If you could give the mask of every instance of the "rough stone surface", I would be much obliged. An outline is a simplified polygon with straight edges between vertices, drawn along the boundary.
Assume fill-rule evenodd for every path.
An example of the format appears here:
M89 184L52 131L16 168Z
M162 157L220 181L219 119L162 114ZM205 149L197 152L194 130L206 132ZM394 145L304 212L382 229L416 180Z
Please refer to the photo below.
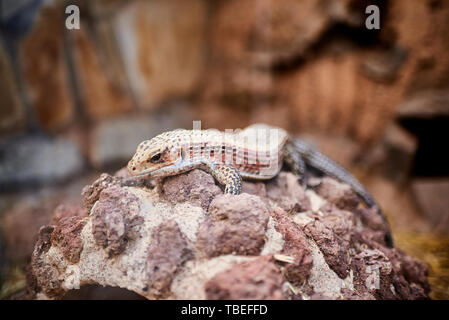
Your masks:
M282 289L282 284L285 280L278 266L275 264L272 256L262 256L254 260L240 264L228 270L221 272L208 281L205 285L206 295L207 299L224 300L259 300L263 299L276 300L283 299L284 295Z
M253 182L243 181L242 188L242 193L246 193L259 196L263 199L267 196L266 186L265 183L259 182Z
M102 246L110 256L118 254L124 250L127 243L132 239L138 236L135 229L143 223L142 217L138 216L139 209L139 202L137 197L125 189L122 189L116 186L111 186L101 192L99 199L92 211L92 233L97 245Z
M284 245L282 251L283 254L293 257L294 259L294 263L287 263L284 269L284 273L287 280L296 285L300 285L306 282L310 272L313 262L310 252L307 245L306 235L292 220L282 209L276 208L272 214L277 222L276 230L283 235Z
M348 274L349 270L348 269L349 258L346 251L343 249L348 249L342 246L341 246L336 237L330 228L329 228L319 220L317 220L310 224L306 226L306 230L313 238L317 243L319 247L323 252L325 256L326 261L329 265L341 278L345 278Z
M80 233L85 224L85 220L77 216L73 216L60 219L58 224L55 228L51 235L51 242L53 246L59 247L62 251L63 255L69 262L73 263L77 263L80 258L80 254L82 250L82 243Z
M162 195L163 198L173 203L189 201L193 204L200 205L203 209L207 210L214 197L222 193L221 189L215 183L214 178L203 171L199 170L195 170L183 175L169 177L165 178L164 182L161 187Z
M84 207L89 213L92 208L99 198L102 191L108 187L119 183L119 180L112 176L105 173L103 173L93 184L85 186L82 191L82 197Z
M313 216L314 220L304 227L304 231L313 238L320 249L325 254L325 259L331 269L333 270L343 279L347 277L349 272L349 262L350 258L347 252L349 248L349 243L352 231L355 227L352 213L339 210L334 207L325 213L323 217L319 216Z
M243 193L239 195L231 195L227 194L217 196L212 202L209 208L209 214L199 228L198 233L197 248L203 253L210 257L225 254L254 255L259 254L262 249L269 216L268 210L258 197Z
M267 183L267 193L268 197L279 204L281 208L290 213L301 211L306 211L311 209L310 201L305 195L305 191L298 182L298 179L294 176L281 171L278 178L271 182Z
M62 298L69 291L93 284L124 288L150 299L427 299L430 289L426 278L428 270L424 264L394 248L386 248L383 236L389 229L382 218L377 218L374 209L342 209L318 195L312 189L302 190L291 173L284 172L269 182L245 182L244 190L252 192L234 195L212 192L200 199L193 190L211 189L213 180L209 174L197 170L164 180L150 188L142 184L126 185L127 175L120 170L116 176L103 175L84 191L84 208L65 206L56 210L51 226L42 227L33 253L26 291L18 298L55 299ZM296 192L310 204L307 211L284 211L282 193L294 198ZM331 194L344 194L347 185L328 181L327 192Z
M369 248L358 254L352 262L352 269L361 271L354 274L354 283L356 288L359 288L359 292L367 291L376 297L376 299L428 299L428 295L430 291L430 286L427 280L428 271L428 267L415 258L407 255L401 250L388 248L379 244L378 242L367 239L364 239L360 242ZM363 287L362 281L366 285Z
M47 254L51 247L51 237L54 227L50 226L43 226L39 232L39 237L31 258L31 272L29 286L34 287L29 289L37 289L41 290L50 298L58 297L64 293L62 287L62 281L58 277L59 273L58 268L47 260L46 252Z
M358 197L352 189L348 186L342 184L331 178L325 177L321 182L317 189L317 194L334 204L341 209L345 209L352 210L356 208L360 202Z
M183 263L192 258L192 251L189 247L185 237L174 220L170 220L158 226L155 231L152 238L153 243L148 253L147 271L149 275L148 280L148 286L147 290L152 297L158 298L168 294L170 290L170 286L176 272Z
M59 222L63 219L74 217L81 219L87 216L87 211L83 208L81 208L81 206L69 203L66 203L59 205L55 208L53 213L52 224L55 224Z

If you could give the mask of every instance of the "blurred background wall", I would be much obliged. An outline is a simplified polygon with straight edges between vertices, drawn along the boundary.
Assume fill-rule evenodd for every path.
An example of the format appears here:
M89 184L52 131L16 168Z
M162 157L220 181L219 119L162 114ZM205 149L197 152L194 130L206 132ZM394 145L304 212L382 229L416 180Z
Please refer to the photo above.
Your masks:
M133 154L139 142L164 131L180 127L191 128L193 120L201 120L203 128L242 128L254 122L264 122L280 126L305 139L355 173L379 201L391 223L398 246L430 263L434 298L449 298L449 156L443 152L447 145L449 118L449 0L137 0L133 1L107 0L83 1L1 0L0 15L0 242L1 294L5 297L23 284L22 266L31 252L39 226L49 222L57 204L77 204L82 186L93 181L99 172L113 172L123 167ZM65 7L70 4L79 5L81 21L79 30L67 30ZM365 8L372 3L380 8L380 30L367 30Z

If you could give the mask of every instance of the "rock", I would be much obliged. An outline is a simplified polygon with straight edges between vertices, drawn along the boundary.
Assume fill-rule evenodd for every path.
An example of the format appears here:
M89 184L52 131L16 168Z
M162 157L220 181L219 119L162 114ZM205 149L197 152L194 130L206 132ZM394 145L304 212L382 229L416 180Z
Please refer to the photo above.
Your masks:
M88 211L82 208L78 205L70 204L71 203L66 203L60 205L56 207L53 213L52 225L53 224L57 224L60 220L68 218L75 217L80 219L86 216Z
M266 197L267 195L266 186L264 183L260 182L255 182L241 181L243 182L242 187L242 193L246 193L258 196L262 198L262 199Z
M414 94L407 99L399 106L398 115L400 119L414 118L425 119L429 119L440 116L442 117L449 116L449 95L447 89L443 89L441 90L424 90Z
M232 195L226 194L217 196L210 205L209 209L209 213L205 220L200 226L198 232L197 246L199 251L210 257L226 254L251 255L258 255L262 249L269 216L268 210L263 202L258 197L243 193L239 195Z
M36 184L56 183L65 181L69 178L73 177L83 169L84 163L77 146L69 140L62 138L54 138L52 139L41 136L22 136L22 135L0 142L0 152L2 156L0 159L0 190L4 190L7 188L26 188Z
M367 56L366 60L362 64L362 70L366 76L376 81L383 82L390 82L394 81L397 77L399 73L400 68L404 63L407 57L407 52L404 48L398 47L393 47L379 52L375 52Z
M383 238L377 234L384 234L388 229L386 222L375 217L370 210L363 218L358 210L348 205L344 210L309 189L305 191L284 172L269 182L245 182L245 189L259 195L244 193L237 195L222 194L220 190L206 194L204 198L198 197L198 189L202 194L216 186L209 174L196 170L162 180L152 188L139 184L128 186L124 183L127 178L123 172L114 177L103 175L91 186L85 188L84 196L89 215L84 217L82 209L67 207L65 214L56 212L53 224L42 228L32 256L27 289L19 298L56 299L64 297L67 292L89 285L116 286L129 290L149 299L417 299L428 298L427 266L395 248L387 248ZM295 198L295 191L312 204L321 199L321 206L312 205L307 211L289 213L282 209L283 195ZM336 181L328 181L326 187L329 194L338 193L341 187ZM273 199L266 190L277 190Z
M80 201L80 192L84 184L91 180L87 177L80 177L62 188L58 186L41 188L36 192L24 192L16 194L6 194L0 198L0 202L3 206L1 210L0 222L5 244L5 262L16 264L29 260L31 254L38 237L38 231L44 225L55 225L62 219L75 216L81 218L86 217L88 211L82 208ZM69 223L66 228L71 228L73 223Z
M373 240L377 242L381 243L386 240L386 237L389 232L389 228L385 223L385 221L381 215L379 215L378 210L373 208L360 208L354 212L359 215L361 220L364 225L368 226L368 228L363 235L364 238Z
M449 191L449 179L441 179L421 178L412 181L412 192L422 212L429 220L432 226L437 230L443 232L448 232L449 228L449 219L448 215L449 201L448 197Z
M145 108L154 109L162 103L172 98L189 95L196 85L199 79L203 57L203 49L205 38L204 29L206 25L207 10L205 2L200 0L194 0L187 2L179 0L171 1L158 0L147 2L134 1L120 8L112 22L119 47L131 88L139 106Z
M353 210L359 205L360 201L357 195L350 187L350 186L336 181L336 180L326 177L322 179L322 180L317 189L317 194L334 204L341 209Z
M90 212L93 206L99 199L101 192L105 189L111 186L116 185L120 183L120 179L117 178L103 172L100 177L91 184L84 187L81 194L82 195L83 205L87 212Z
M91 40L87 32L93 32L93 30L88 30L88 24L86 23L86 28L82 28L78 31L73 33L68 32L68 36L73 36L72 42L74 46L68 50L73 50L74 66L73 66L76 73L85 115L95 121L114 116L130 111L133 107L131 96L125 85L119 82L119 78L114 76L121 71L112 70L115 66L112 62L104 57L104 52L108 46L102 47L103 51L98 50L99 45Z
M359 263L365 264L365 271L357 274L354 280L357 286L360 288L359 283L361 278L365 283L365 287L360 291L363 291L371 285L376 287L376 290L370 292L378 299L428 299L430 290L430 286L427 280L429 268L418 260L405 254L402 250L398 249L388 248L379 244L378 242L367 239L363 239L363 243L374 249L366 249L353 260L353 268L358 268ZM382 277L387 274L389 276ZM368 268L366 264L370 265Z
M339 277L343 279L347 277L349 273L349 257L346 253L350 246L346 243L341 241L331 228L321 221L319 219L307 224L304 229L307 234L313 238L317 245L323 253L326 261L329 266Z
M104 248L109 256L120 254L125 248L128 242L139 236L138 230L143 221L141 217L137 215L140 209L139 199L128 191L117 186L112 186L101 191L99 199L95 206L91 211L92 219L92 233L96 244Z
M77 263L80 258L80 254L82 250L82 243L80 233L85 224L85 220L79 216L75 215L73 216L66 217L59 220L57 226L54 230L51 235L51 242L53 246L60 248L62 252L65 259L72 263Z
M145 288L144 291L149 293L150 297L155 298L160 298L170 294L170 286L177 270L188 260L193 259L193 253L185 237L181 231L175 220L168 220L157 227L152 237L153 241L148 253L147 269L148 277L148 284Z
M210 204L214 197L222 193L221 189L216 185L213 177L201 170L194 170L185 175L181 175L165 178L164 182L161 187L162 197L172 203L179 203L189 201L190 203L200 205L204 210L208 209Z
M230 269L222 272L216 275L205 284L206 299L223 300L260 300L264 299L275 300L279 300L285 298L282 289L282 285L285 281L281 272L274 262L272 256L262 256L254 260L237 265Z
M37 287L38 289L44 291L49 298L55 298L62 295L64 291L62 287L62 280L58 278L58 267L50 263L46 260L47 256L45 255L51 248L51 237L54 227L50 226L45 226L40 229L38 240L31 258L31 274L27 280L27 289L31 291L35 291Z
M40 7L38 15L31 31L20 43L20 63L23 74L24 81L27 87L29 97L34 108L38 121L45 129L54 131L63 128L73 120L75 113L68 71L66 65L64 50L63 35L64 28L60 27L64 25L64 11L61 3L47 4Z
M301 211L306 211L311 209L311 204L309 199L305 195L305 191L298 182L298 178L291 173L281 172L276 179L268 183L267 184L267 194L270 199L280 204L281 208L290 213Z
M252 60L252 63L261 66L277 65L291 61L305 54L318 40L320 36L324 33L337 21L352 24L361 24L360 11L351 11L351 1L328 1L324 3L316 0L296 1L292 0L270 1L227 1L216 6L215 18L216 22L213 26L213 48L216 55L233 61L238 60Z
M342 296L342 300L375 300L375 297L368 293L365 294L361 296L357 294L353 291L352 290L347 288L343 288L342 290L341 288Z
M272 214L277 222L276 229L282 236L284 240L284 245L281 252L286 255L293 257L295 262L289 263L285 266L284 273L287 280L296 285L301 285L305 283L309 277L313 262L307 243L306 235L292 220L283 210L276 208Z
M389 179L397 183L405 183L411 172L413 167L413 163L415 159L418 146L418 141L416 137L404 129L397 125L392 125L387 128L381 144L381 152L382 154L381 159L377 160L380 173Z

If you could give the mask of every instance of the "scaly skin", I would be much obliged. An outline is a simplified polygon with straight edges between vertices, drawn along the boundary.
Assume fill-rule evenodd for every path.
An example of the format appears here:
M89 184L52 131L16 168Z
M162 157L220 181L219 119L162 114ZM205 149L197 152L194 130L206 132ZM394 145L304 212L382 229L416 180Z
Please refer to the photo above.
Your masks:
M306 168L310 167L335 178L351 186L354 191L361 197L368 206L377 208L380 214L383 215L373 198L358 181L355 177L335 162L317 151L302 141L291 137L282 129L262 124L256 124L236 133L224 133L217 130L189 130L179 129L163 133L149 140L144 141L139 145L135 154L128 164L128 170L131 175L138 177L142 176L159 177L175 175L197 168L207 171L221 184L225 186L225 193L237 194L241 192L242 179L266 180L275 177L281 169L283 162L287 163L295 174L303 178L303 184L306 180ZM392 246L391 234L386 241Z
M139 146L134 156L128 164L128 169L131 175L157 177L174 175L197 168L210 172L221 184L225 185L225 191L232 194L239 194L241 189L241 178L265 180L272 178L278 174L282 165L283 149L288 137L284 130L262 125L254 125L238 133L225 133L215 130L186 130L180 129L163 133L150 140L143 141ZM268 129L268 131L258 131L263 133L272 134L273 140L265 143L253 143L258 132L254 129Z

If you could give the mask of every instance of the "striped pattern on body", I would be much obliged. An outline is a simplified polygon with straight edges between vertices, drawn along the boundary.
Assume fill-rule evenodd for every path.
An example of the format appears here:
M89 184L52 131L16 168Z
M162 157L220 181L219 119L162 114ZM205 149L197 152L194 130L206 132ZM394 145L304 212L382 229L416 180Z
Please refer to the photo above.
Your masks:
M153 167L151 163L145 166L145 162L151 155L164 152L169 153L164 162L166 168L160 172L166 175L174 175L191 170L197 167L212 166L231 166L238 170L242 178L261 179L270 179L278 174L282 166L284 145L289 137L283 129L266 126L253 126L237 133L221 132L213 129L203 130L188 130L180 129L163 133L150 140L145 141L140 144L128 167L133 168L135 164L142 164L136 174L146 174L148 168ZM159 176L158 170L153 170L153 176Z

